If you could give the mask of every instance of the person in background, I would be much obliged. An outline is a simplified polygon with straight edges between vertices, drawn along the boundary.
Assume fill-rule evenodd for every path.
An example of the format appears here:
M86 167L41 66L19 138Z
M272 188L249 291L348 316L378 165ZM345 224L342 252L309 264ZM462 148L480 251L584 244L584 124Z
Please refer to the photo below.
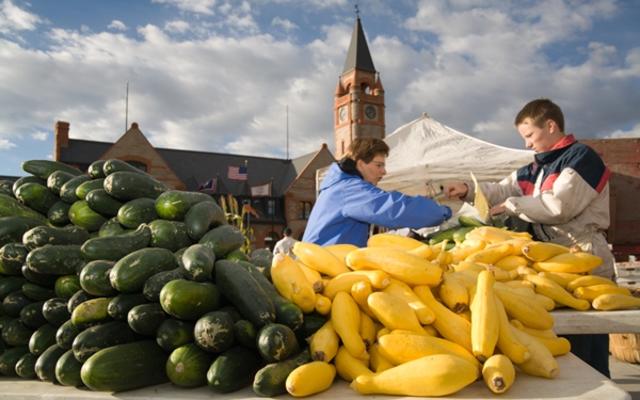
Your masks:
M346 157L331 165L321 184L318 198L311 212L303 238L304 242L312 242L320 245L339 244L351 244L361 247L367 246L370 224L390 228L419 228L438 225L451 217L451 209L425 197L405 195L399 192L387 192L376 186L386 173L385 164L390 149L383 140L374 138L357 138L351 144Z
M293 247L296 242L296 240L291 237L292 231L288 226L283 231L283 238L277 242L274 248L273 253L275 255L281 253L293 257L293 253L292 251Z
M558 105L547 99L537 99L526 104L515 117L515 125L527 148L535 151L533 162L515 171L500 182L479 184L490 205L492 215L505 213L509 216L514 216L529 223L535 240L557 243L569 247L578 247L583 251L591 253L603 258L603 264L591 273L609 278L613 277L614 258L608 246L605 234L610 222L609 207L609 180L610 172L598 154L591 148L578 142L572 134L565 134L563 113ZM603 374L609 377L608 356L608 334L595 335L566 335L571 342L572 352ZM444 191L448 198L473 199L475 188L471 182L454 182L445 186Z

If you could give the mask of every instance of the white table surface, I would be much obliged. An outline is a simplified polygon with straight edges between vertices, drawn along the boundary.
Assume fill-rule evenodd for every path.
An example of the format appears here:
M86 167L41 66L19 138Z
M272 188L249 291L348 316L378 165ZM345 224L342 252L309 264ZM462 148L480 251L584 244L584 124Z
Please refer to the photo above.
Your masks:
M640 310L610 311L578 311L567 309L561 309L550 312L555 321L553 330L558 334L583 334L606 333L640 333Z
M572 354L569 354L558 358L560 368L558 376L551 380L529 376L523 373L518 373L514 384L508 392L499 396L492 394L482 381L478 381L459 392L447 397L453 399L485 399L489 398L504 399L545 399L550 400L573 399L608 400L630 400L629 394ZM123 400L180 399L265 399L255 396L250 388L224 395L213 392L207 386L194 389L182 389L169 384L165 384L119 393L97 392L51 384L46 382L21 380L4 377L0 379L0 399L6 400L57 399L118 399ZM383 396L362 396L350 389L346 383L338 379L328 391L316 395L311 398L321 400L338 399L345 400L368 399L400 399L405 397ZM286 394L278 398L292 398Z

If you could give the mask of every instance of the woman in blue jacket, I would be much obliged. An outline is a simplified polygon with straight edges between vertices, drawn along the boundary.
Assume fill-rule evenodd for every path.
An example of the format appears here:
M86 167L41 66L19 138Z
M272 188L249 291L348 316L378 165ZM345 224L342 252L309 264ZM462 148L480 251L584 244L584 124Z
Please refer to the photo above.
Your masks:
M386 173L385 162L389 152L389 147L383 140L372 138L358 138L353 141L349 148L349 155L338 162L331 165L320 186L319 196L313 208L304 234L303 241L324 245L343 243L353 244L360 247L366 246L370 224L391 228L421 228L427 226L437 226L451 217L450 207L440 205L431 199L419 196L408 196L398 192L388 192L380 189L376 186Z

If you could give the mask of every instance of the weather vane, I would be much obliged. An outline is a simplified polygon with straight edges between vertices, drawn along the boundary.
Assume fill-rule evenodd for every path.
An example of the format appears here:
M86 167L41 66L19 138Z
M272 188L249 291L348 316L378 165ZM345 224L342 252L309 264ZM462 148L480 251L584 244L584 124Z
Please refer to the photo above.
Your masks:
M356 1L354 6L356 15L359 19L359 11L358 2Z

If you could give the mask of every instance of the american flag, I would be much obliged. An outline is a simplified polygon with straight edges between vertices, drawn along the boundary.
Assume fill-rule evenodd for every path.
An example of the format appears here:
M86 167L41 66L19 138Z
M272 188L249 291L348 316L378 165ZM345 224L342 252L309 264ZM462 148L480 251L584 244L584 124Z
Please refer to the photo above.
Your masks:
M248 179L247 168L246 166L229 166L228 169L228 178L234 180L246 180Z

